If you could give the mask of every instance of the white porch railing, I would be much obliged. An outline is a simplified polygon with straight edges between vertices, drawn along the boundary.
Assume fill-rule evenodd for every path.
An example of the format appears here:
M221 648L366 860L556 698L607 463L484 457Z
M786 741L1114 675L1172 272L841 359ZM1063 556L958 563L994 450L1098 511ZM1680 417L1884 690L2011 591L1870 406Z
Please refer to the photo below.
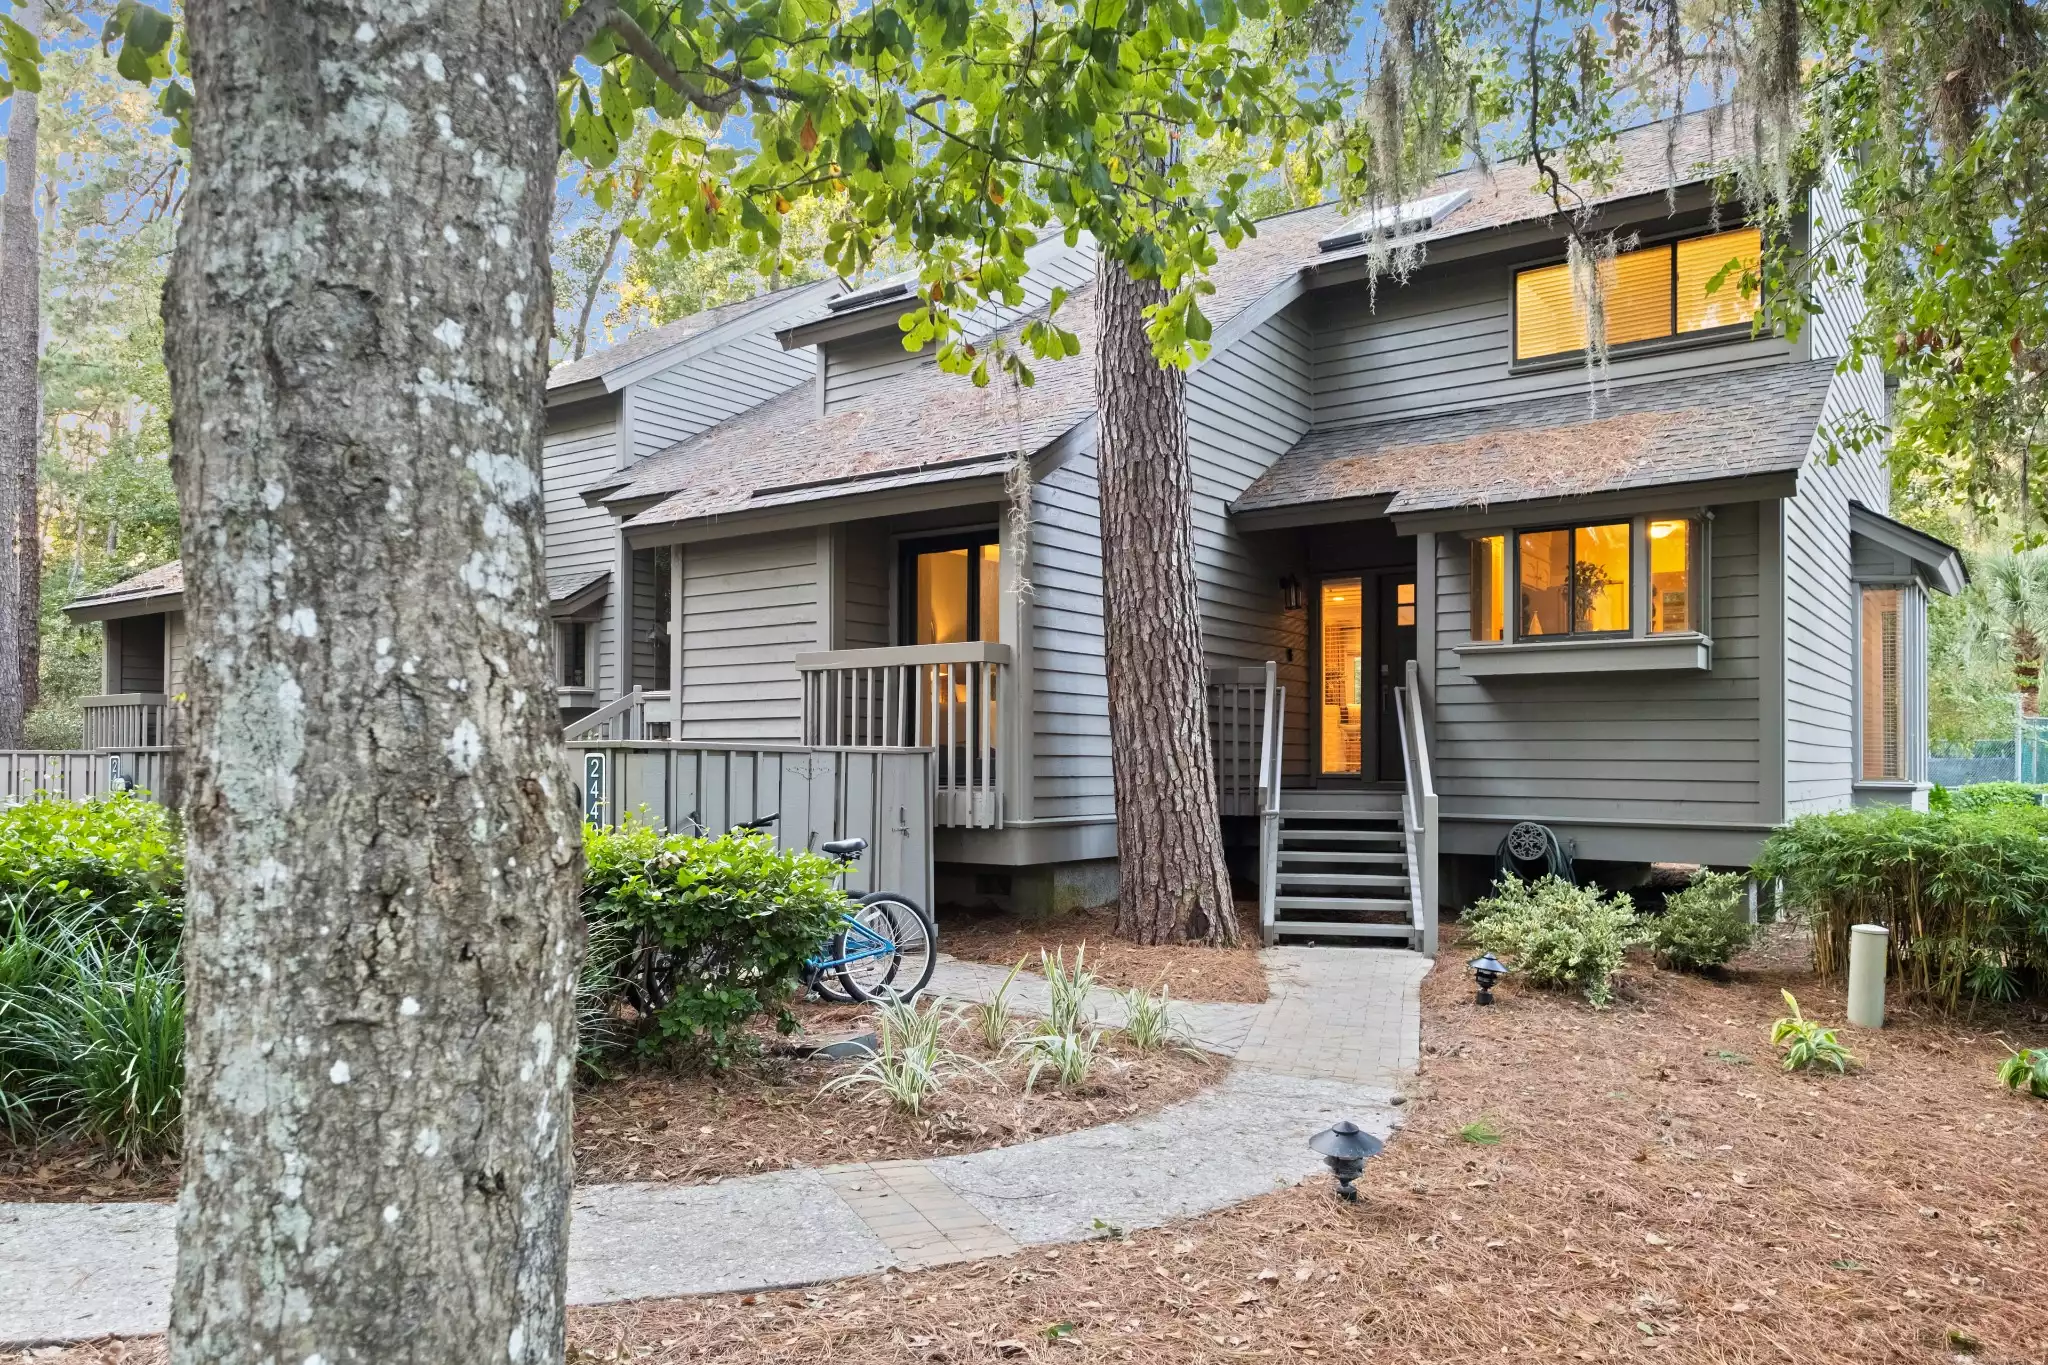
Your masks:
M798 655L795 661L802 683L802 742L805 746L932 750L935 769L932 810L938 826L1001 829L1006 761L1001 736L1005 718L1012 714L1010 646L992 641L956 644L834 651Z
M83 748L87 750L151 748L166 745L167 699L163 693L125 693L84 698Z
M1395 690L1405 781L1402 809L1415 941L1426 956L1435 957L1438 945L1437 887L1439 870L1439 806L1428 749L1418 661L1407 662L1405 684Z
M612 741L641 739L646 737L646 694L638 688L569 723L563 730L564 740Z

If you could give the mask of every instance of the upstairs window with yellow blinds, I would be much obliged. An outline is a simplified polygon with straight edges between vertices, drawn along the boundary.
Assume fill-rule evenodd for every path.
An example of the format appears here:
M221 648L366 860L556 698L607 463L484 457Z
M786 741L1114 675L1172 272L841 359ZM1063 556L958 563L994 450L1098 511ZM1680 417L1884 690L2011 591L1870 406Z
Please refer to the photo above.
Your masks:
M1614 348L1751 323L1756 311L1756 294L1742 290L1744 275L1755 276L1760 258L1760 236L1756 228L1742 228L1623 252L1600 268L1606 345ZM1583 307L1575 297L1567 263L1519 271L1515 279L1515 360L1522 361L1583 351L1587 343Z

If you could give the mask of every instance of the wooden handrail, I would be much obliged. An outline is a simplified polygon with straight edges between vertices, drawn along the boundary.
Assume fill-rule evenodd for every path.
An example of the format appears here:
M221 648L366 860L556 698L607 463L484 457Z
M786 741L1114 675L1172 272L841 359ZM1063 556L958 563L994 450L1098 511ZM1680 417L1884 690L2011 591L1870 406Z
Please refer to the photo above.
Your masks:
M645 707L645 694L642 689L636 688L611 702L565 726L563 732L564 740L580 738L590 731L619 717Z
M851 649L797 654L794 663L799 672L857 668L958 663L990 663L1007 665L1013 662L1014 651L1010 645L993 641L973 641L961 643Z
M1407 662L1404 683L1397 691L1398 732L1403 756L1404 787L1402 807L1411 896L1411 913L1418 947L1426 954L1434 957L1437 946L1436 922L1439 831L1439 806L1427 745L1419 661Z

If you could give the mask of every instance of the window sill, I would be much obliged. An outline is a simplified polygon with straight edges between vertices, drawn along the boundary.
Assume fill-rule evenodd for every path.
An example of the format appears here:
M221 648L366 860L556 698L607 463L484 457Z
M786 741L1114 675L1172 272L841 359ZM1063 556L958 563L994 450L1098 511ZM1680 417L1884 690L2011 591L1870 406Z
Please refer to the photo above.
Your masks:
M1776 332L1754 333L1750 323L1745 322L1712 329L1609 347L1609 362L1724 345L1738 341L1776 337ZM1526 359L1511 359L1508 374L1515 376L1586 367L1587 353L1582 349Z
M1470 643L1453 647L1462 671L1469 676L1492 677L1564 675L1619 672L1648 672L1709 671L1712 664L1712 639L1697 632L1654 637L1617 637L1504 644Z
M1857 807L1892 805L1923 811L1927 809L1932 784L1902 779L1860 779L1852 782L1852 804Z

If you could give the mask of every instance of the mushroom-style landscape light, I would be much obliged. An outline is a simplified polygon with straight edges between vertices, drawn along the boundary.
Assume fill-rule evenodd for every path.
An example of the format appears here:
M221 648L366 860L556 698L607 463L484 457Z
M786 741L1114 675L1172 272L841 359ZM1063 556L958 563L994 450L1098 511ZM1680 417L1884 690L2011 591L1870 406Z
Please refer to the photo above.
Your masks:
M1468 964L1473 970L1478 989L1476 1003L1483 1006L1494 1003L1492 989L1502 977L1508 974L1509 968L1499 960L1489 951L1481 957L1473 960Z
M1311 1150L1321 1154L1338 1182L1340 1197L1348 1202L1357 1202L1358 1196L1352 1184L1362 1172L1364 1160L1382 1151L1383 1142L1347 1119L1313 1136L1309 1143Z

